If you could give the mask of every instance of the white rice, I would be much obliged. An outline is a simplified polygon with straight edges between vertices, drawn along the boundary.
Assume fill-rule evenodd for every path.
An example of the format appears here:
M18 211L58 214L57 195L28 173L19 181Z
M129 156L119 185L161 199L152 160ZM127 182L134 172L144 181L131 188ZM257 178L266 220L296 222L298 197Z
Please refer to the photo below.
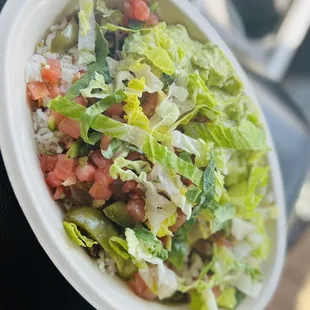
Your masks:
M99 258L97 259L97 263L100 271L104 273L105 272L106 272L110 275L115 275L116 270L116 266L114 260L111 258L106 256L105 252L102 250L100 250L99 254Z
M34 137L37 143L38 149L41 154L50 153L54 154L59 153L59 154L63 152L63 150L58 143L62 134L58 132L52 132L48 127L48 119L47 112L43 112L42 109L37 109L36 112L33 112L33 128L35 133Z

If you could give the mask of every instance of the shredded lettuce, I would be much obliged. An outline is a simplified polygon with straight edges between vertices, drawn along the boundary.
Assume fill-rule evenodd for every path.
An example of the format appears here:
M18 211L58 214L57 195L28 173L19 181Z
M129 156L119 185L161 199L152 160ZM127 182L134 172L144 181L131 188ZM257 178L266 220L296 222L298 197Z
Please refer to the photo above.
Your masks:
M217 299L217 303L219 307L223 307L230 310L234 310L236 308L237 304L236 293L236 289L232 287L228 286L226 286L221 292L220 296Z
M204 140L200 139L194 139L184 134L179 131L175 130L172 134L172 142L173 146L181 149L186 151L187 152L196 156L195 161L195 165L198 167L206 167L209 159L209 155L213 147L213 143L206 143Z
M178 107L175 103L168 100L163 100L156 109L155 114L151 117L150 122L153 131L154 130L158 130L161 132L167 132L167 131L178 119L180 115L180 112Z
M80 0L80 11L78 15L79 17L79 26L80 26L78 47L79 51L79 64L89 64L96 61L95 49L96 47L96 24L94 12L94 0Z
M70 100L80 96L80 90L88 87L90 82L95 78L96 72L103 75L106 83L110 83L111 79L108 72L108 68L106 62L106 58L109 52L108 43L103 34L99 29L97 29L96 36L96 62L89 65L87 69L87 73L82 76L79 80L74 83L66 94L65 97Z
M171 42L169 38L164 31L165 27L165 23L159 23L159 24L150 29L146 33L138 32L134 33L126 39L124 48L123 49L123 58L126 58L126 56L132 54L136 55L140 57L145 57L156 67L168 75L172 75L175 70L174 64L169 55L167 50L171 44Z
M209 123L205 124L193 122L185 125L185 133L193 138L201 138L208 142L214 142L216 147L230 148L233 149L243 150L264 151L268 150L265 131L261 128L257 127L252 123L245 120L240 123L240 125L234 126L227 126L219 124Z
M191 217L192 211L192 207L193 207L191 203L187 201L186 196L187 189L182 183L178 176L172 171L170 171L163 166L159 164L155 164L149 177L155 185L158 190L164 191L169 195L172 202L181 209L183 213L187 216L187 220ZM170 225L171 226L174 224Z
M98 244L98 242L91 239L83 235L82 234L79 230L76 224L63 221L63 225L68 235L74 243L78 246L86 247L90 248L94 245Z
M104 76L96 72L95 73L95 79L91 80L87 88L81 89L80 91L81 95L85 98L95 98L102 99L109 96L112 92L112 88L111 85L106 84Z
M92 133L89 137L88 132L91 127L92 123L96 117L98 115L102 113L108 109L112 104L118 103L122 101L126 98L126 95L121 91L119 91L114 94L108 95L103 99L86 109L86 113L84 115L82 119L81 126L81 136L83 140L87 143L94 145L98 140L100 137L97 132L93 133Z
M125 119L127 120L128 124L138 127L147 131L149 130L149 125L150 121L149 120L145 115L142 110L142 107L140 106L140 102L137 94L131 94L127 93L127 98L125 99L126 103L124 107L124 110L126 114ZM142 85L137 84L135 87L133 81L139 82L138 81L140 80L136 79L129 82L129 87L132 87L130 88L136 87L136 90L141 90L139 87L142 87L142 90L144 89L144 84Z
M175 154L169 151L167 147L164 146L157 143L154 138L148 136L145 143L143 147L143 151L146 156L151 159L156 161L163 166L169 168L182 175L190 180L195 184L199 186L201 185L202 177L203 174L202 171L193 165L185 161L180 158Z

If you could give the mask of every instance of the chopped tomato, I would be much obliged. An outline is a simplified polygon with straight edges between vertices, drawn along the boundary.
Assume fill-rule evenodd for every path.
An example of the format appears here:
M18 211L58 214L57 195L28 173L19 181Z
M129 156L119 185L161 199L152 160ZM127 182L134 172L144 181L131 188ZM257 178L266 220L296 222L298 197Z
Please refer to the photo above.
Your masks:
M123 108L123 104L119 103L120 104L114 104L109 107L106 112L109 116L122 116L123 112L124 112Z
M49 91L50 95L51 98L53 99L57 97L59 95L60 91L58 83L47 83L47 87Z
M152 13L151 13L147 21L146 22L147 25L155 25L157 24L159 20L157 16L158 15L156 15Z
M67 134L76 139L80 137L80 126L79 122L70 119L66 117L59 123L58 128L58 129L62 131Z
M127 18L134 19L134 12L133 7L131 3L131 0L126 0L124 3L124 14Z
M91 159L94 164L98 167L102 169L109 165L111 165L113 163L112 160L107 159L103 157L100 150L97 150L93 152L92 153L90 156Z
M102 136L100 146L101 149L105 151L107 150L111 142L112 138L108 136Z
M147 300L152 300L156 299L157 296L151 292L147 286L146 285L143 279L138 272L137 272L134 277L134 279L130 280L128 283L131 288L135 294Z
M68 179L71 175L74 169L75 165L75 160L73 159L68 159L67 160L66 155L58 155L58 161L55 168L54 173L56 177L64 181Z
M58 155L47 155L43 154L41 158L41 162L40 163L42 172L45 173L52 171L53 171L57 163L58 159Z
M109 172L111 165L110 165L108 166L107 166L103 169L97 169L96 173L95 174L95 181L102 185L103 186L108 186L114 182L115 180L111 177Z
M88 103L86 99L82 96L79 96L74 99L72 100L75 102L85 107L87 107Z
M146 3L144 1L140 0L132 0L132 5L134 12L134 18L137 20L142 21L146 21L149 19L150 15L150 9Z
M54 196L53 194L53 199L56 200L60 200L64 198L65 197L64 190L63 186L58 186L60 187L57 187Z
M113 193L113 192L108 185L103 185L98 182L95 182L89 191L89 194L96 200L109 200L111 197Z
M48 62L49 63L42 68L41 73L43 80L52 83L58 83L59 80L61 75L61 68L60 61L56 59L49 59Z
M54 172L49 172L45 179L46 179L46 182L50 188L55 188L59 186L61 186L62 182L62 180L58 178Z
M57 127L58 127L61 122L65 119L65 116L64 116L57 112L52 110L49 111L50 115L54 117L56 121Z
M27 84L28 90L28 94L31 100L38 100L49 96L50 94L48 89L45 83L39 82L31 82Z
M76 175L80 181L85 182L94 182L95 178L96 169L95 168L92 164L86 164L84 167L80 166L77 167L75 171Z
M65 180L62 184L63 186L68 187L76 184L77 182L77 178L74 172L73 172L68 179Z

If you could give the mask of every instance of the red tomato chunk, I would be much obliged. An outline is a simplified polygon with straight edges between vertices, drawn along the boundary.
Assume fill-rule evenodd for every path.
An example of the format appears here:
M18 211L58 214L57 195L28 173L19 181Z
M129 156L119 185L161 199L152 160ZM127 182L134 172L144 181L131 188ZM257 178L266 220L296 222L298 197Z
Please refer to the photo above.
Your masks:
M41 158L41 169L43 173L46 173L54 170L56 166L58 159L58 155L47 155L43 154Z
M75 160L73 159L68 159L67 160L66 155L58 155L58 161L55 168L54 173L56 177L64 181L68 179L71 175L74 169L75 165Z
M80 166L77 167L75 171L77 177L80 181L85 182L94 182L96 170L94 166L90 164L86 164L84 167Z
M45 83L39 82L31 82L27 84L28 90L28 94L31 100L37 100L41 99L50 95L49 91Z
M56 176L54 172L49 172L47 176L46 177L46 182L50 188L55 188L61 185L63 181Z
M49 59L48 62L48 64L43 67L41 71L41 73L43 80L52 83L58 83L59 80L61 76L61 68L60 61L56 59Z
M76 139L80 137L80 126L79 122L75 121L65 117L59 124L58 127L58 129L65 133L69 135L73 138Z

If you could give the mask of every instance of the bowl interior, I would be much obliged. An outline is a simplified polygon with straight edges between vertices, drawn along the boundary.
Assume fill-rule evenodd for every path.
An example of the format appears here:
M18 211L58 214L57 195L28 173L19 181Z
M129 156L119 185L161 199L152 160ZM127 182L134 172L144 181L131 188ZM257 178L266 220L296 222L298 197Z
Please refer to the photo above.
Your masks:
M145 301L135 296L122 281L107 274L100 273L95 262L88 258L84 251L73 245L64 232L62 225L63 213L51 198L42 176L39 165L36 147L34 142L30 109L27 100L24 76L24 69L27 62L34 52L35 45L47 35L47 29L72 11L76 5L78 1L32 0L18 0L9 2L4 10L0 22L0 49L1 71L3 84L0 90L3 99L1 103L1 148L12 185L25 214L39 241L57 267L74 287L96 308L105 309L109 308L124 309L124 305L129 309L171 309L171 307ZM248 298L240 305L239 310L260 310L265 307L273 292L277 283L283 262L285 243L285 216L281 177L275 153L271 152L268 159L272 169L272 180L275 193L276 201L280 209L280 215L278 220L268 225L268 230L272 240L272 252L268 260L264 263L263 270L265 275L264 286L261 295L257 301ZM230 58L246 86L248 94L256 101L255 95L242 70L227 48L208 23L186 0L160 0L160 12L162 19L170 23L181 23L186 26L193 38L201 40L208 38L220 46ZM173 306L173 308L187 309L187 306ZM110 1L113 5L117 5L123 1ZM272 148L273 144L269 134L269 141Z

